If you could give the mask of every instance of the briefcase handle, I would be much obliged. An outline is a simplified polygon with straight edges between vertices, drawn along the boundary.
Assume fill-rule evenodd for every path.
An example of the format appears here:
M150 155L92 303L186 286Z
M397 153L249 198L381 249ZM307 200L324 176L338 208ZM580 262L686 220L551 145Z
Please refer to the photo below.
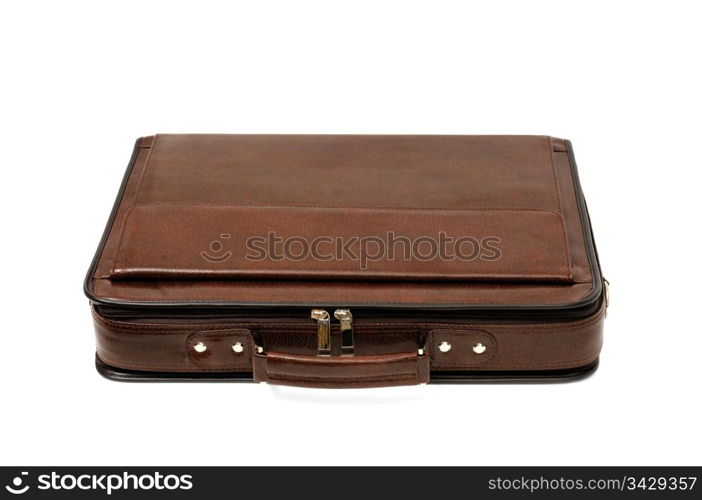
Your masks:
M254 352L253 357L253 375L255 381L283 385L329 388L354 388L426 384L429 379L430 364L429 355L421 348L412 352L371 355L316 356L293 354L272 351L266 352Z

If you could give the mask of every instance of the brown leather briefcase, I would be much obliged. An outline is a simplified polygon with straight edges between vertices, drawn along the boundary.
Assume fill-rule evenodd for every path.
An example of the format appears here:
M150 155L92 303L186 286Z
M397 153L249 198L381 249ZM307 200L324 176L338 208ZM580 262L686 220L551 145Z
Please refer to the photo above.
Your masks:
M113 210L84 284L90 300L97 339L98 372L114 380L243 380L317 387L361 387L419 384L427 382L569 380L593 372L600 354L606 292L569 141L541 136L160 135L138 139Z

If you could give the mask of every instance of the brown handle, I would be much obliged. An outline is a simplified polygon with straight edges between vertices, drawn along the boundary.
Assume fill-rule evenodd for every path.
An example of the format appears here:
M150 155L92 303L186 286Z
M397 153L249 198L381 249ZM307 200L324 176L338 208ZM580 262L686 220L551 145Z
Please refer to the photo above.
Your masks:
M330 388L351 388L414 385L429 382L429 355L416 351L411 353L341 356L307 356L277 352L257 353L253 354L253 372L255 381L284 385Z

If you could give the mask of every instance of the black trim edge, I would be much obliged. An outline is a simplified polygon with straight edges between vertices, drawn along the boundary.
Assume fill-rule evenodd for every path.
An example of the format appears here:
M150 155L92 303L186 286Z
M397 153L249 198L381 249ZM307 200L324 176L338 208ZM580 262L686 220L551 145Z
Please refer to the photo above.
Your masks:
M567 383L587 378L595 372L598 366L598 360L582 367L555 370L513 371L502 371L430 372L430 384L459 383L463 384L478 383L482 384L486 383L505 384L517 383L521 384L532 383ZM253 382L252 372L198 372L194 373L180 372L159 372L132 370L114 367L102 361L96 353L95 362L96 368L99 374L108 380L122 382Z
M121 183L120 187L105 228L85 278L83 286L84 294L93 302L99 303L103 300L98 298L92 293L92 281L96 267L110 233L125 191L130 176L140 152L140 146L143 139L141 137L136 140L131 157Z
M603 282L599 259L597 251L586 201L579 178L578 170L571 141L565 139L566 148L572 176L578 202L581 224L587 249L588 259L590 263L591 272L593 276L593 288L590 294L581 300L582 302L591 303L599 299L603 294Z

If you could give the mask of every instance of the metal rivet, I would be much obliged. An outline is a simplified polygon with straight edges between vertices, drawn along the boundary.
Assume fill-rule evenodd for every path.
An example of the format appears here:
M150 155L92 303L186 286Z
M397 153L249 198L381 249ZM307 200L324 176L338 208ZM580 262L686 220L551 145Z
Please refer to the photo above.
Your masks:
M255 351L259 354L263 353L263 348L260 346L256 346Z
M442 353L446 353L450 351L452 347L451 344L445 341L444 341L439 344L439 349Z
M420 348L418 350L418 354L419 356L423 356L424 354L424 349Z
M485 352L487 348L485 345L479 342L473 345L473 352L477 354L481 354Z
M232 348L233 352L238 353L239 353L243 352L244 348L241 342L236 342L236 343L232 345Z
M207 346L202 342L199 342L194 345L194 350L199 353L202 353L206 351L207 350Z

